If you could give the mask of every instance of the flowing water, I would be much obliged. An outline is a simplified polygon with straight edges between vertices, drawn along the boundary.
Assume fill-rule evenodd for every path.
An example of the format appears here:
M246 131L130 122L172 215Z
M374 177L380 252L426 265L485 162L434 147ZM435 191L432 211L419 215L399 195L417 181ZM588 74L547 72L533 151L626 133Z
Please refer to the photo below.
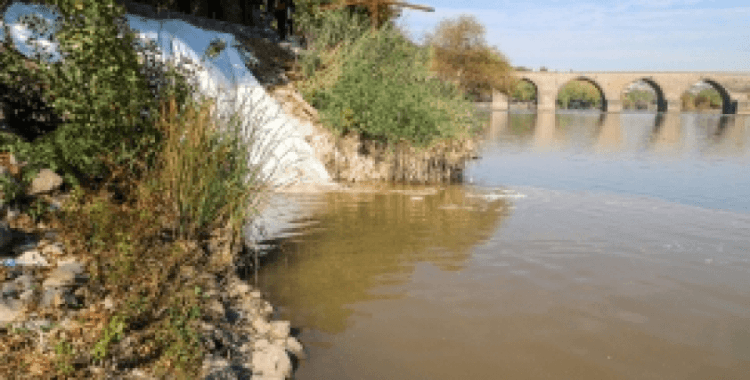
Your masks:
M262 268L258 282L279 309L278 315L301 329L299 336L310 356L299 364L297 379L750 379L750 119L741 116L569 113L496 113L488 114L489 123L480 158L469 165L464 186L365 186L317 195L298 195L293 199L312 211Z

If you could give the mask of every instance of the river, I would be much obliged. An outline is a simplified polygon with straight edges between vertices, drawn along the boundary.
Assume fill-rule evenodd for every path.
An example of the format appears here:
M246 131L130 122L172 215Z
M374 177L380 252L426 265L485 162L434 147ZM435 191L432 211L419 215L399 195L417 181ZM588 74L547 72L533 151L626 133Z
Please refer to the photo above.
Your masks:
M468 164L465 185L417 186L360 185L348 190L294 196L311 213L287 235L259 273L259 284L279 310L277 316L300 328L299 338L307 347L309 358L300 362L296 379L750 379L750 118L742 116L637 113L605 114L587 112L527 113L489 112L479 159Z

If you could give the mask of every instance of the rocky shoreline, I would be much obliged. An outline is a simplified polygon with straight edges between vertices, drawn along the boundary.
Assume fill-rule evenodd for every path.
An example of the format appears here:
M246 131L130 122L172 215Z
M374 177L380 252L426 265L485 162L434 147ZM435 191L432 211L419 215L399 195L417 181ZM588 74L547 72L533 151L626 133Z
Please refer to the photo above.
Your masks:
M91 257L77 257L70 254L55 229L40 223L33 223L28 216L2 202L0 208L3 217L0 223L0 290L0 341L4 350L12 349L17 332L31 333L37 338L30 342L32 349L42 355L56 355L56 349L49 343L57 338L87 333L81 331L91 327L80 324L78 316L87 313L105 313L116 308L122 300L96 297L94 287L86 269L91 261ZM283 379L292 377L293 363L305 357L304 349L297 339L290 335L290 324L286 321L272 321L273 307L263 298L260 290L251 286L237 276L234 264L238 258L221 239L217 239L206 248L195 246L189 249L209 252L196 252L197 255L207 254L225 264L218 273L206 272L190 266L180 268L180 275L190 278L198 278L205 287L202 292L206 302L200 325L201 342L207 353L202 364L202 379ZM138 349L127 337L112 346L113 359L88 367L87 372L96 378L147 379L154 377L136 366L117 360ZM53 208L62 208L69 195L59 189L63 181L50 171L41 171L26 194L32 197L45 197ZM5 155L0 162L0 174L13 181L13 173L19 173L19 167L12 155ZM92 363L87 353L72 359L73 364Z

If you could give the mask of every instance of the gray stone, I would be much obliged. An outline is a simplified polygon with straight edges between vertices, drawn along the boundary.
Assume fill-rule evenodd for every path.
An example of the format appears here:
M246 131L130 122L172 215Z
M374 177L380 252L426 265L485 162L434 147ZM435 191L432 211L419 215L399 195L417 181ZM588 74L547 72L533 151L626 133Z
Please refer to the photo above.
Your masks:
M275 321L270 323L270 337L273 339L285 339L289 336L290 330L290 321Z
M12 322L22 315L23 309L23 304L20 300L4 299L0 299L0 324L4 324Z
M20 295L18 299L25 303L28 303L32 301L34 296L34 291L31 289L23 291Z
M269 339L258 339L253 342L253 350L258 351L262 351L266 349L271 346L271 343L267 340Z
M16 260L17 265L26 266L36 266L47 267L50 265L47 261L38 251L34 250L27 250L20 255Z
M221 317L225 316L225 308L223 304L219 301L215 299L214 299L209 302L207 306L209 311Z
M211 356L204 360L202 370L205 375L203 378L206 380L233 380L238 379L237 375L232 371L230 363L225 359Z
M55 244L50 244L45 246L41 251L43 255L50 256L58 256L63 254L63 250L62 245L61 243L53 243Z
M253 374L254 376L271 376L284 378L290 376L292 369L292 365L291 360L284 349L280 347L272 345L261 351L254 352L252 360Z
M243 283L237 283L233 288L234 294L239 295L244 295L250 292L251 291L251 287L247 284Z
M103 305L106 310L113 310L115 306L113 301L110 296L107 296L103 301Z
M62 178L54 172L48 169L42 169L32 181L28 190L28 194L33 196L38 194L47 193L55 190L61 186L63 182Z
M66 303L64 291L62 288L45 288L40 304L41 308L56 307L60 307Z
M32 275L28 274L23 274L14 279L15 284L19 287L21 292L26 291L33 290L33 285L35 281L34 277Z
M258 317L260 318L255 318L252 323L252 326L259 335L264 335L268 333L270 331L271 325L262 318Z
M301 359L306 359L306 355L304 349L302 345L296 338L292 337L287 337L286 342L285 348L290 352L295 355L296 358Z
M26 321L23 326L28 329L35 330L46 330L50 329L52 325L51 321L50 321L46 319L40 319L36 320Z
M18 287L15 281L9 281L2 284L2 297L5 298L14 298L18 296L20 292L19 291Z
M59 287L72 286L79 282L83 282L83 276L81 276L84 267L80 264L75 262L66 262L61 264L59 262L57 268L50 273L48 277L44 280L43 285L44 289L51 287Z

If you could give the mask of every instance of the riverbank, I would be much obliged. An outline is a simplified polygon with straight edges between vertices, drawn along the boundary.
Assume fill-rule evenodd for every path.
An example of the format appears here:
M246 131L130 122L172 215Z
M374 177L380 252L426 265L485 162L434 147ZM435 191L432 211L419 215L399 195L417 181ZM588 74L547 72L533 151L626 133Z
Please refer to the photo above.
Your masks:
M58 185L38 194L25 194L19 197L24 212L15 204L3 204L3 252L7 252L0 276L3 281L0 339L0 374L18 378L63 377L124 378L159 378L165 376L215 378L290 378L295 362L305 357L304 349L292 333L288 321L272 321L273 309L260 292L238 274L258 246L285 228L284 223L300 218L302 211L283 199L284 192L319 191L338 186L334 183L316 186L300 185L276 190L246 228L242 247L228 228L215 228L208 234L186 238L176 233L184 219L175 216L174 198L162 197L148 181L130 183L127 177L115 177L84 191ZM291 115L302 109L309 116L311 130L305 133L321 161L340 180L358 182L369 180L437 181L460 179L464 158L470 156L467 140L447 143L426 151L399 146L394 154L385 147L363 141L354 135L338 139L315 118L316 110L308 105L278 70L277 57L295 57L287 45L259 38L247 40L261 60L254 73ZM11 155L4 162L3 176L20 186L25 166ZM171 154L182 154L179 148L170 150Z

